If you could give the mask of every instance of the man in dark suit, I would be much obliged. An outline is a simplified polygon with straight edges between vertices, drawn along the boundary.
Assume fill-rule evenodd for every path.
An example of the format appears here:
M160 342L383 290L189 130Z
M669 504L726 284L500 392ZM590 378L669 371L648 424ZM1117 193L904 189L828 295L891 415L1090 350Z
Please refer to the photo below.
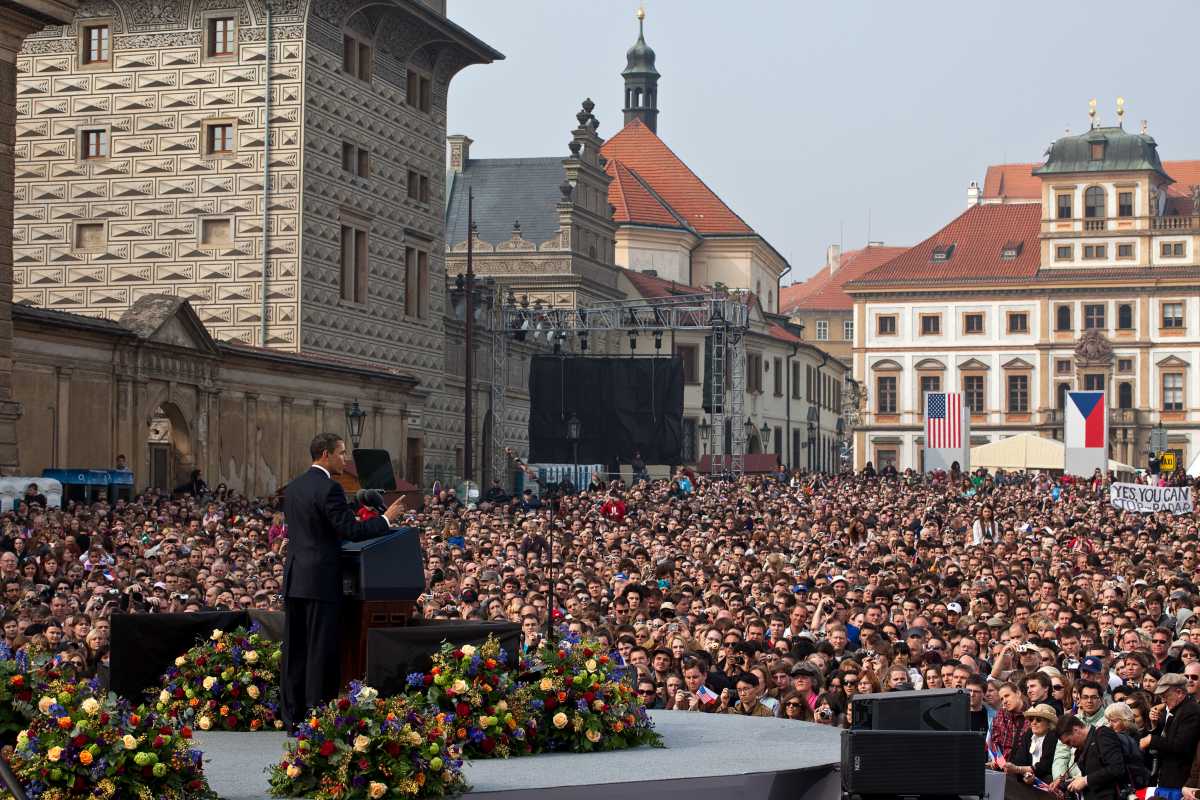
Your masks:
M1179 789L1186 784L1200 739L1200 705L1191 697L1186 679L1178 673L1167 673L1160 678L1155 690L1155 697L1162 702L1151 709L1152 732L1141 738L1140 744L1143 750L1152 750L1157 758L1157 768L1154 776L1157 787Z
M281 669L282 719L290 731L309 710L333 699L339 690L339 645L338 616L341 588L339 561L342 540L361 541L384 534L404 512L401 499L392 504L382 515L359 522L347 503L343 488L332 478L343 471L346 461L346 443L335 434L323 433L316 436L309 447L313 465L286 486L284 509L288 532L283 591L285 602L285 623Z
M1059 741L1076 750L1075 761L1082 775L1068 782L1066 788L1081 795L1084 800L1118 800L1121 786L1127 779L1123 755L1118 735L1108 727L1089 727L1074 714L1066 714L1059 718L1056 728Z

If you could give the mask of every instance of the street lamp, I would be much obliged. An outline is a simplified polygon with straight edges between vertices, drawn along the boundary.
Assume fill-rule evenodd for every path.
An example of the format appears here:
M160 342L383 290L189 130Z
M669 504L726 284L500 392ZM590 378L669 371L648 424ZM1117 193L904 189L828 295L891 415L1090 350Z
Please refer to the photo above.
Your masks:
M702 417L702 419L698 426L698 431L701 439L705 454L707 454L708 439L712 426L706 417Z
M360 444L367 414L359 405L356 398L350 407L347 408L346 413L347 428L352 444L352 449L358 449Z
M771 432L771 428L765 420L760 430L762 447L763 447L763 452L767 452L767 442Z

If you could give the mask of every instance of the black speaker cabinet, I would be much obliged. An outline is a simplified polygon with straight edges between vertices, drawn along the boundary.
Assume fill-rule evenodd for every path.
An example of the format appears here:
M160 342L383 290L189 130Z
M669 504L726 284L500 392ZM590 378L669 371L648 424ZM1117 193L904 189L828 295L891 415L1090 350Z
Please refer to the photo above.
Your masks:
M955 689L874 693L856 696L852 701L852 730L970 731L969 697L963 690Z
M842 784L844 793L860 795L967 795L982 796L984 792L985 760L985 737L983 733L964 732L847 730L842 732Z

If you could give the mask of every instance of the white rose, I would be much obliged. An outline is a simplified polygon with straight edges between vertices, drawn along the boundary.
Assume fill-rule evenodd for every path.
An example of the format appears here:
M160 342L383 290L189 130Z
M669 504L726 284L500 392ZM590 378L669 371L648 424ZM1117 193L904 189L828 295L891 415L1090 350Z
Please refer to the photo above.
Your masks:
M216 683L216 678L212 676L209 676L204 678L202 685L206 691L210 691Z
M461 679L455 681L452 688L456 692L454 693L463 694L468 691L468 687L465 681Z
M56 702L54 698L47 696L45 696L38 701L38 708L41 713L46 714L50 714L50 709Z
M369 705L375 702L378 697L378 691L371 687L367 686L363 686L359 691L357 698L357 703L361 705Z
M164 704L169 703L171 699L171 694L165 689L160 692L159 698L159 702Z
M175 667L183 667L186 663L186 659L180 655L175 661Z
M257 686L253 685L249 685L246 690L248 695L251 699L258 699L260 696L260 691Z
M81 707L82 710L89 715L96 715L99 711L101 707L99 702L94 698L89 697L82 702Z
M211 640L215 641L219 641L223 637L224 633L219 629L215 629L211 635Z
M465 657L470 657L474 655L476 651L475 646L467 644L461 647L460 649Z
M358 752L366 752L370 744L371 740L365 735L360 735L355 738L353 744L354 750Z
M211 719L207 716L202 716L198 722L199 727L203 730L209 730L212 725Z
M249 651L245 652L244 657L245 661L252 664L257 662L259 658L258 652L254 650Z
M126 734L122 740L123 747L127 750L133 750L137 748L138 744L137 740L133 735Z

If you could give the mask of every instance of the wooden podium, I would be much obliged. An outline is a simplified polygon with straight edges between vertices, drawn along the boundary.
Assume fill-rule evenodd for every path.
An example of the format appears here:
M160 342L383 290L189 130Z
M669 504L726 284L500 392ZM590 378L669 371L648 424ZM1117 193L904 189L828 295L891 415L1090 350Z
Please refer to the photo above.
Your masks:
M393 530L387 534L370 540L343 543L341 558L342 597L339 621L342 635L341 686L352 680L363 680L366 673L367 641L369 629L404 627L416 612L416 601L425 590L424 569L417 528L406 527Z

